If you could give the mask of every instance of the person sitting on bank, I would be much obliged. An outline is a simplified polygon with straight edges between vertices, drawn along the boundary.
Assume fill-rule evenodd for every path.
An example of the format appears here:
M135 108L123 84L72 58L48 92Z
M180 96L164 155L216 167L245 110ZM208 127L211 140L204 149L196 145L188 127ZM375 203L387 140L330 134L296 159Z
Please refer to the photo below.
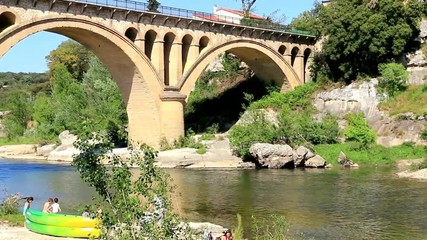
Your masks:
M50 207L48 211L52 213L57 213L61 212L61 209L58 202L59 202L58 198L54 198L54 202Z
M43 209L42 211L46 213L50 212L49 211L49 209L53 203L53 199L52 198L48 198L47 202L44 203Z

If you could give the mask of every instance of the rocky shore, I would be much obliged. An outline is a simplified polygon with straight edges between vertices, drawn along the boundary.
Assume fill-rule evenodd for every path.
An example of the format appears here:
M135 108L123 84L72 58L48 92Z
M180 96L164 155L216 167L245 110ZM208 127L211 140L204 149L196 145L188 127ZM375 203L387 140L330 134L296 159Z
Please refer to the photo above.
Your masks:
M30 231L24 227L9 226L4 223L0 223L0 240L70 240L75 238L54 237L35 233ZM210 223L204 222L197 223L195 222L189 222L188 225L192 230L196 234L201 235L205 232L211 232L213 238L220 237L225 229L224 227Z

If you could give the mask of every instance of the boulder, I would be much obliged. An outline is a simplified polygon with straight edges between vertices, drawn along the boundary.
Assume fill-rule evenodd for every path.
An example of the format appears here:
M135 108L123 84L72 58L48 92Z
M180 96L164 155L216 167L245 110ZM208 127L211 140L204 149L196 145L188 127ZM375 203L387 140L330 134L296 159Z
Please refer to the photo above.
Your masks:
M345 155L345 154L346 153L340 152L338 159L338 163L342 165L344 167L358 167L358 164L356 163L352 163L354 162Z
M297 167L299 166L303 166L306 160L311 158L315 156L314 155L311 151L311 150L303 146L301 146L297 148L295 152L296 152L295 166Z
M251 155L255 158L259 166L263 167L272 168L276 169L285 167L286 165L293 168L295 166L294 163L296 157L292 148L288 145L273 144L261 143L256 143L251 146L249 150Z
M67 130L62 132L59 135L59 140L61 141L61 145L66 146L72 146L77 139L77 136L72 134Z
M38 156L43 156L47 157L51 151L52 151L56 148L56 144L46 144L48 145L39 146L37 147L36 154Z
M321 156L317 155L315 155L315 156L305 161L305 167L312 168L321 168L326 166L326 161Z

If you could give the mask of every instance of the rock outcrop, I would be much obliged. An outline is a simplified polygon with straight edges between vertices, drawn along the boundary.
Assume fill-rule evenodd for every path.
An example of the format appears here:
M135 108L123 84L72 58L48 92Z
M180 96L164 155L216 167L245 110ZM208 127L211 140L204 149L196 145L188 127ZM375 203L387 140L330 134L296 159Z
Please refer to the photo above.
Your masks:
M340 152L338 159L338 163L342 165L340 166L354 168L356 167L360 167L359 166L358 164L353 162L352 160L348 158L344 152Z
M414 52L406 54L404 63L407 67L407 71L410 73L408 81L411 84L419 85L425 83L424 78L427 78L427 62L426 57L422 51L418 49ZM419 36L417 40L420 44L425 44L427 41L427 20L423 19L420 24L420 32Z
M380 102L380 97L376 90L377 80L373 79L369 82L353 83L343 88L318 93L313 101L313 105L321 112L315 118L322 118L327 114L331 114L343 118L347 113L362 112L366 118L369 124L377 132L377 143L386 146L394 146L403 144L405 142L414 142L418 144L425 144L425 141L420 138L419 134L424 128L426 121L423 117L406 117L407 114L402 114L405 116L389 116L388 112L379 110L378 105ZM342 128L346 125L344 120L339 121Z
M73 161L73 156L74 154L78 154L80 153L78 149L73 146L74 142L77 140L77 136L76 136L72 134L67 130L60 133L59 138L61 144L48 154L47 160L52 161L69 161L69 162Z
M257 165L264 168L276 169L283 168L308 167L315 168L322 167L326 167L326 162L323 158L318 155L314 155L311 150L305 147L301 146L294 150L288 145L261 143L256 143L251 146L249 150L251 155L255 158Z

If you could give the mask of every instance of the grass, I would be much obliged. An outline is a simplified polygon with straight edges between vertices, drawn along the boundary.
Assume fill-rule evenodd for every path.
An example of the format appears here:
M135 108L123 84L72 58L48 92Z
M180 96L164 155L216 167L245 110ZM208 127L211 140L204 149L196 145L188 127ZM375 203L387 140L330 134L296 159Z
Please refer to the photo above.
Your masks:
M23 213L17 213L13 214L3 215L0 212L0 224L5 224L9 226L19 226L23 227L24 225L24 220L25 220L23 215L21 214Z
M415 86L409 86L406 91L402 92L393 99L379 105L381 110L388 110L391 115L395 115L400 113L411 112L417 115L425 115L427 112L427 85L419 85Z
M422 162L414 164L411 164L410 169L411 171L415 171L423 169L426 169L427 167L427 159L424 159Z
M358 149L354 147L354 144L348 143L343 143L341 144L326 144L316 145L314 148L317 154L321 156L329 163L334 164L338 164L338 156L341 151L345 153L347 157L354 161L356 163L366 165L393 165L396 160L405 159L413 159L422 158L427 155L427 148L422 146L414 146L410 144L404 144L399 146L393 147L386 147L379 145L374 145L364 150Z
M29 137L21 136L21 137L10 139L6 137L0 137L0 146L7 145L30 144L40 144L55 143L56 140L44 140L34 137Z

